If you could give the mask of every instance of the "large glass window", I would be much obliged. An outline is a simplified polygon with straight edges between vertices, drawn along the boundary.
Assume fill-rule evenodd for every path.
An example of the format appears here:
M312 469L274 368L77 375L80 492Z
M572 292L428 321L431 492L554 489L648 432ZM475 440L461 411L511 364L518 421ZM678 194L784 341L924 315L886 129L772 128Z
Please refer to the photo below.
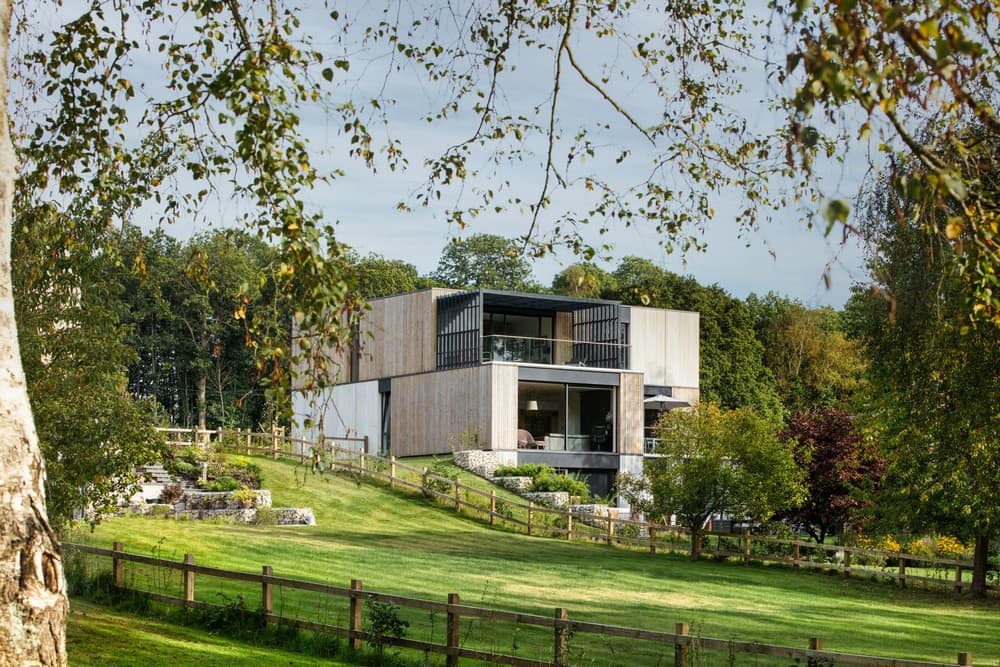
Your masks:
M616 391L614 387L575 386L556 383L529 382L519 382L518 413L519 447L557 451L615 451Z
M488 312L483 315L483 360L488 361L513 361L552 364L552 354L553 316L533 316Z

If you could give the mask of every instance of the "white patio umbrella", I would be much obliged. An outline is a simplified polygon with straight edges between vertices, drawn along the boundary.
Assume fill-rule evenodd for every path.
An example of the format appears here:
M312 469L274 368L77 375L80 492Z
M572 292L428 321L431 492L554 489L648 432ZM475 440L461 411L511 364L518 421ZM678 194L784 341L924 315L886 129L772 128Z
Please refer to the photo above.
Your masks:
M654 409L662 411L679 408L691 407L690 403L682 399L672 397L661 394L658 394L644 399L644 404Z

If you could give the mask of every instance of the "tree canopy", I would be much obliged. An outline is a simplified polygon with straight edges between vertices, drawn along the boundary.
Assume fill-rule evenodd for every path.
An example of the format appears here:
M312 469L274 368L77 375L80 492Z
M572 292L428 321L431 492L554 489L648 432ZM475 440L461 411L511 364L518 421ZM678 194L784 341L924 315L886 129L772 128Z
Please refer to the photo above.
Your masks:
M658 427L659 443L654 450L656 457L645 462L645 480L624 478L623 492L650 516L663 517L676 516L692 533L692 559L698 559L700 532L712 516L724 514L738 520L766 521L779 512L797 505L804 497L802 473L793 456L791 447L779 438L780 421L762 417L748 409L728 410L706 401L689 410L675 410L665 413Z
M875 289L856 292L848 309L851 322L869 352L871 397L865 409L869 426L882 443L889 463L880 500L881 513L891 524L913 530L939 530L976 540L974 593L984 592L987 551L1000 523L1000 505L994 489L1000 484L1000 417L996 408L1000 394L1000 329L987 323L969 327L966 315L966 280L953 244L941 241L925 218L948 216L947 211L922 208L920 202L899 197L890 179L872 191L867 207L867 233L875 242L869 264Z
M501 290L529 292L540 292L540 286L531 279L532 268L514 240L493 234L475 234L465 239L456 239L444 248L436 270L431 277L444 286L456 288L495 289Z

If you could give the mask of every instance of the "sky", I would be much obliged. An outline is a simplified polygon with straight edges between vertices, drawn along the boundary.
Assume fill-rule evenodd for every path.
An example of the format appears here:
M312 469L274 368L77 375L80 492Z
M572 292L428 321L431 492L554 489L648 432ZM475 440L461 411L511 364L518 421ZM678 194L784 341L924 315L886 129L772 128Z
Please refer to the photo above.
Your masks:
M336 163L348 173L326 194L317 192L306 201L335 215L339 237L363 254L372 253L409 261L423 274L433 271L444 246L454 237L487 232L516 238L528 231L531 214L525 209L478 217L464 230L446 224L439 209L399 213L395 205L420 187L425 177L419 162L470 135L475 119L458 114L446 124L427 125L422 119L445 95L423 76L367 45L361 47L346 41L327 44L354 62L349 78L352 94L360 98L381 88L397 102L389 111L392 130L402 142L411 166L402 174L382 168L375 175L356 164ZM584 235L594 243L612 242L611 261L597 263L610 271L623 256L638 255L674 272L693 275L701 284L718 284L738 298L775 291L811 305L841 307L849 295L852 283L865 281L861 249L853 239L842 242L842 229L834 229L828 237L818 228L808 228L802 209L787 208L749 233L738 224L741 195L731 192L714 200L716 215L704 228L705 252L667 253L654 229L616 225L602 238L593 229ZM642 179L648 168L643 139L570 70L560 93L559 132L568 137L579 126L611 125L594 136L608 148L630 147L638 158L622 164L600 163L601 175L624 189ZM642 124L656 123L661 102L627 66L626 41L594 40L585 33L575 45L584 68L594 77L603 76L606 89ZM518 67L506 77L499 110L515 114L534 108L548 109L554 68L552 56L522 49L512 54L508 64ZM741 81L747 90L735 99L751 128L767 131L777 128L785 118L769 109L764 99L777 91L758 60L749 58ZM851 199L861 186L868 164L863 154L855 150L843 164L826 163L815 175L827 193ZM540 164L544 145L525 143L537 153L533 158L498 168L492 179L507 182L528 201L536 197L544 172ZM579 259L567 250L533 262L535 280L547 286L558 271ZM550 223L560 211L579 207L586 194L579 186L567 191L555 190L543 220ZM311 117L310 136L334 152L343 138L328 117ZM469 204L471 183L462 194L446 193L441 202ZM649 17L631 15L633 26Z
M364 254L373 253L413 263L423 275L434 271L443 248L452 238L487 232L516 238L528 232L531 221L527 206L514 207L499 214L483 213L462 230L444 221L447 207L474 204L476 188L504 188L527 202L537 199L544 173L540 159L546 148L539 138L529 136L520 147L533 152L521 161L491 163L488 154L478 153L469 163L484 174L444 193L440 205L401 213L396 206L420 190L426 176L422 161L471 135L477 120L473 114L457 112L446 122L428 123L423 119L444 101L448 90L405 61L392 57L388 47L363 41L356 27L379 19L386 5L407 11L409 3L339 2L341 17L331 23L325 4L307 4L302 23L317 36L314 43L329 61L340 56L352 62L349 74L337 70L332 104L383 96L396 102L383 106L392 136L400 140L410 165L405 171L391 171L378 159L374 171L345 156L348 145L339 117L316 105L302 109L303 130L319 170L341 170L344 174L304 195L305 203L336 225L338 239ZM673 272L692 275L702 284L718 284L738 298L775 291L814 306L843 306L855 281L864 281L861 249L851 240L843 244L839 227L827 237L820 228L809 229L804 217L819 204L782 210L750 232L740 225L741 194L726 192L713 197L714 218L705 225L701 236L707 250L667 253L658 234L648 227L613 225L605 236L597 234L597 222L583 227L584 238L595 244L610 243L610 262L596 262L609 271L625 256L640 255ZM577 129L586 125L593 133L595 144L614 156L623 147L634 153L622 164L599 158L584 166L581 159L564 169L567 178L596 173L616 187L626 189L647 177L654 154L644 139L572 71L567 71L560 94L559 149L565 150ZM581 29L573 44L583 68L644 126L657 123L663 103L630 65L629 39L596 39ZM543 111L537 122L546 122L554 66L551 54L523 48L512 51L497 105L501 112L530 115L535 108ZM739 78L746 91L730 100L753 130L764 132L780 127L784 117L770 110L764 99L778 91L760 63L764 57L784 61L781 43L773 53L750 53L744 58L747 71ZM844 164L825 164L813 175L825 192L850 199L858 191L868 167L865 156L854 150ZM242 212L223 194L207 206L200 220L171 224L164 231L177 238L228 224ZM564 211L586 209L588 193L578 184L566 189L556 187L541 219L543 232ZM533 262L534 279L547 286L558 271L580 259L565 249ZM146 61L140 56L134 66L146 93L155 95L158 77L155 53ZM650 15L630 10L624 28L639 31L658 28ZM442 30L465 35L470 26L447 23L456 17L440 14ZM157 215L149 209L136 216L147 230L156 225ZM684 178L668 174L664 182L683 190ZM374 118L369 126L377 137L385 133Z

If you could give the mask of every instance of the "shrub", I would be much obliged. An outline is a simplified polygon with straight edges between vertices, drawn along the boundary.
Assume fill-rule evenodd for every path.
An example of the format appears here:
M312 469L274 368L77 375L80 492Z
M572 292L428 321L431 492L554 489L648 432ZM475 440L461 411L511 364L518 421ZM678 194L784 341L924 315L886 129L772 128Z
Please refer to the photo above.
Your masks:
M219 476L227 476L232 477L237 480L242 484L252 489L261 489L262 479L261 469L259 465L248 460L244 457L234 457L236 458L221 465Z
M246 508L252 507L257 498L257 494L254 490L244 486L243 486L229 494L231 499Z
M256 526L270 526L277 525L278 521L278 511L270 507L258 507L254 516L250 523Z
M494 477L505 477L518 476L535 477L543 471L554 473L554 469L550 466L544 464L528 463L517 466L500 466L494 473Z
M238 481L232 477L228 476L221 476L205 485L205 491L222 492L226 492L235 491L242 488L243 485Z
M174 475L184 477L195 481L200 475L200 465L189 462L183 459L175 459L169 462L165 467L167 471Z
M556 474L553 469L546 466L547 470L543 470L533 477L532 491L539 492L558 492L562 491L574 496L586 497L589 493L589 489L585 482L573 476L569 475Z
M405 635L409 622L400 618L399 613L399 607L388 601L382 601L369 597L365 602L366 610L363 628L368 635L368 644L375 650L378 664L383 664L385 646L389 644L388 638L393 637L399 639Z
M160 495L160 502L167 505L173 505L181 498L184 492L182 487L178 484L171 484L164 487Z

